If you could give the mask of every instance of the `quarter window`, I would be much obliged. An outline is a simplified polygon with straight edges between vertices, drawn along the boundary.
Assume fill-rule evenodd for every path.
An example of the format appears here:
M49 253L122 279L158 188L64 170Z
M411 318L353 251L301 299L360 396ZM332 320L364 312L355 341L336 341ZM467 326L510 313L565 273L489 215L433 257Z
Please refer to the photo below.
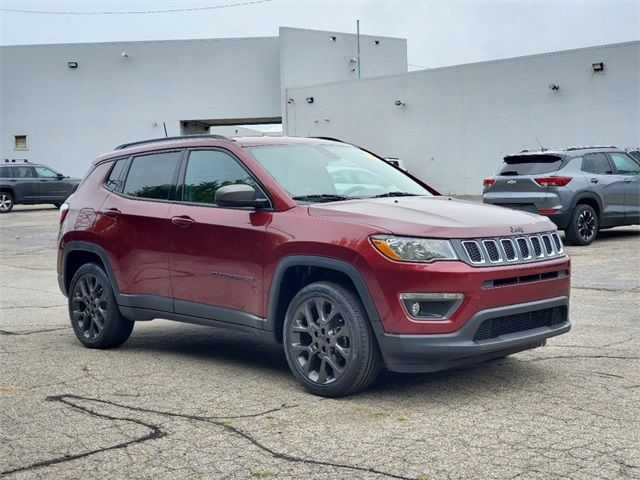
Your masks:
M215 193L221 187L234 184L248 184L260 191L256 183L244 168L229 154L216 150L196 150L190 152L185 175L183 194L183 201L192 203L215 204Z
M12 168L10 167L0 167L0 178L12 178L13 176Z
M601 153L591 153L583 156L582 165L582 171L595 174L611 174L612 172L611 167L607 158L605 154Z
M618 173L622 175L635 175L640 174L640 166L630 157L624 154L612 153L610 155L616 167Z
M105 182L105 185L108 189L120 192L122 190L123 178L123 171L126 163L126 159L121 159L116 161L112 168L110 173Z
M134 158L130 167L124 187L124 193L132 196L151 199L155 199L168 200L170 196L177 168L179 164L181 152L176 151L174 152L166 152L140 156Z

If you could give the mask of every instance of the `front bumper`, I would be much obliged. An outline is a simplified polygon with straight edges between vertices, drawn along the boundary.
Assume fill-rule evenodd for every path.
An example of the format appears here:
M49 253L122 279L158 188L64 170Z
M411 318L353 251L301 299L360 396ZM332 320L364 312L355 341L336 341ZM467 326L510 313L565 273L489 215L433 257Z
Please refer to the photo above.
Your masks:
M548 299L488 309L478 312L466 322L464 326L453 333L420 335L412 334L388 334L380 329L375 333L387 368L395 372L430 372L448 369L501 357L521 351L541 346L546 343L546 339L569 331L571 327L568 315L569 297L563 296ZM479 327L485 320L553 308L554 307L565 307L567 313L566 320L561 323L506 334L485 340L473 340Z

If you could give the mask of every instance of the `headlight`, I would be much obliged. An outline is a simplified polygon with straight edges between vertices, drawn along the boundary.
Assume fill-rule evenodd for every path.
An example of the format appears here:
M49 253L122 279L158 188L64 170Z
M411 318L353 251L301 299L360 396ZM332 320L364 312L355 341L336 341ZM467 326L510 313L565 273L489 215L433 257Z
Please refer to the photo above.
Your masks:
M458 258L449 240L386 236L373 236L371 239L374 246L384 255L390 259L400 261L429 263L438 260L457 260Z

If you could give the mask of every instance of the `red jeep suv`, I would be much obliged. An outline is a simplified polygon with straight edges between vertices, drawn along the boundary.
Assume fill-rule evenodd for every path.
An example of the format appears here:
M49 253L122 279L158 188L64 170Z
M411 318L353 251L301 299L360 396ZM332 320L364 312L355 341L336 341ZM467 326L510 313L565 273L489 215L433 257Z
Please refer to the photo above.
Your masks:
M228 139L214 134L151 140L123 145L98 158L78 189L61 208L57 272L61 290L68 298L71 325L80 342L91 349L120 346L130 335L135 321L159 318L246 330L283 345L290 369L301 384L316 395L346 396L368 387L383 366L394 372L428 372L501 357L545 344L547 338L569 331L570 261L553 224L542 216L445 197L418 179L362 148L330 139L257 137Z

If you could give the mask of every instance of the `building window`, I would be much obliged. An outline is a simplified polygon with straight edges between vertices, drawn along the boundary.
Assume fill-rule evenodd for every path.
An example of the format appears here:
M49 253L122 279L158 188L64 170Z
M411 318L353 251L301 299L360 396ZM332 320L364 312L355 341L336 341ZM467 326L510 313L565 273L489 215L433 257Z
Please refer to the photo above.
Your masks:
M25 135L15 135L14 140L14 149L24 150L27 149L27 136Z

